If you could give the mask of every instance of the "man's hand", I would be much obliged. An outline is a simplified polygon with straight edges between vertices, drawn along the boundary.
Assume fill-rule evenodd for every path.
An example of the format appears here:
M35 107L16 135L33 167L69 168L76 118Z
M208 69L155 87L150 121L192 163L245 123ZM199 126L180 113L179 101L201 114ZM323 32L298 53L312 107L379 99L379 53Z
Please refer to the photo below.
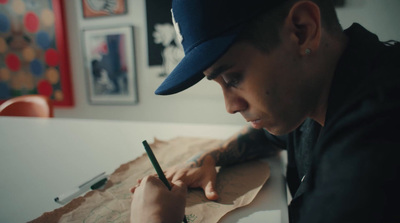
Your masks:
M185 183L189 188L201 188L205 191L205 196L210 200L218 200L218 195L216 189L216 175L217 175L215 162L213 158L209 155L204 155L195 159L194 159L187 163L183 164L179 164L167 169L168 170L164 171L166 178L171 182L181 181ZM143 180L139 178L138 183L139 184L132 188L131 189L132 194Z
M210 200L218 200L218 195L216 189L216 177L217 173L215 167L216 167L214 159L211 156L207 155L200 158L196 161L186 164L182 165L178 165L168 169L165 172L167 179L173 182L179 181L183 181L189 188L201 188L205 191L205 196Z
M137 186L131 189L132 194L131 213L131 223L152 222L156 223L160 222L167 223L173 223L182 222L184 215L186 199L187 189L186 185L180 180L176 181L171 185L172 187L171 191L163 184L161 180L154 176L147 176L141 180L140 185Z

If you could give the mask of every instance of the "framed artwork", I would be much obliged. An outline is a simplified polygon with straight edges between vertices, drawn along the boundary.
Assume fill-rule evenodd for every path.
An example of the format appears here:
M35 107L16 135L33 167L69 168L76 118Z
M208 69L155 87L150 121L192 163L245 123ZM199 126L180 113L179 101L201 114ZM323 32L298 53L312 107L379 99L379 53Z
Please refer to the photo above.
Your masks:
M84 30L83 34L85 66L88 88L88 97L91 104L133 104L137 103L137 88L136 79L135 56L134 54L135 50L133 38L133 27L128 26L124 27L106 28Z
M71 85L68 48L64 16L63 0L0 0L0 103L10 98L22 95L31 94L39 94L48 96L52 99L55 106L73 106L73 101Z
M82 0L83 17L88 18L106 16L125 14L127 11L127 5L126 0Z
M184 57L184 50L176 34L172 21L171 10L172 0L146 0L147 20L148 56L148 62L149 66L162 66L162 72L157 75L160 77L167 77L169 74Z

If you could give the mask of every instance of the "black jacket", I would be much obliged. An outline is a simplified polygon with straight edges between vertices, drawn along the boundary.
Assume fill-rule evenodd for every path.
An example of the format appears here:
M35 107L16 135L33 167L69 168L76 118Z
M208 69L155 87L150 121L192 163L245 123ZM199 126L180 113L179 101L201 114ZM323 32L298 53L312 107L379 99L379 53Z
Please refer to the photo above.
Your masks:
M400 222L399 190L400 186L400 43L388 44L380 42L376 36L357 24L353 24L345 33L349 38L349 43L339 62L333 79L329 97L325 124L323 128L313 120L308 119L298 129L283 137L267 136L278 144L283 145L288 151L288 157L287 180L293 199L289 207L289 218L291 223L343 223L347 222L380 223Z

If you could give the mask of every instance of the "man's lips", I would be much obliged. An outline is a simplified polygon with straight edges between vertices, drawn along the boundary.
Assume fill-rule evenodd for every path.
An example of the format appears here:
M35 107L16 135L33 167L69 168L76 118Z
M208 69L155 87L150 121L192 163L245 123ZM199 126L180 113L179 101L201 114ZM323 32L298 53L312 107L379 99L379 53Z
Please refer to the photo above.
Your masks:
M261 119L256 119L255 120L251 120L247 121L250 122L253 128L259 129L262 128L262 124Z
M250 122L254 124L256 124L260 122L262 120L258 119L255 119L257 120L251 120L247 121Z

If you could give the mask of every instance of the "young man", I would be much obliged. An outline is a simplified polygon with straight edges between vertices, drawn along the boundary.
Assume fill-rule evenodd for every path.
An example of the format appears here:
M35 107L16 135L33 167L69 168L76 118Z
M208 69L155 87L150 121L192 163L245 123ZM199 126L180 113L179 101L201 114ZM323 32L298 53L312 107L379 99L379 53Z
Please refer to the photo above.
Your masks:
M225 98L226 108L229 113L240 113L252 126L244 130L221 146L202 155L185 165L168 170L166 176L174 185L171 192L155 177L146 177L133 189L132 222L181 222L184 210L186 187L203 187L206 197L212 200L218 199L215 185L216 177L215 166L233 164L273 153L279 148L288 150L287 180L293 199L289 207L289 222L400 222L398 189L400 185L400 139L396 130L400 123L400 47L398 43L381 43L376 36L357 24L353 24L349 29L342 31L332 4L329 0L246 0L174 0L172 10L175 25L185 50L185 57L157 90L156 94L166 95L179 92L195 84L204 77L218 83L221 87Z

